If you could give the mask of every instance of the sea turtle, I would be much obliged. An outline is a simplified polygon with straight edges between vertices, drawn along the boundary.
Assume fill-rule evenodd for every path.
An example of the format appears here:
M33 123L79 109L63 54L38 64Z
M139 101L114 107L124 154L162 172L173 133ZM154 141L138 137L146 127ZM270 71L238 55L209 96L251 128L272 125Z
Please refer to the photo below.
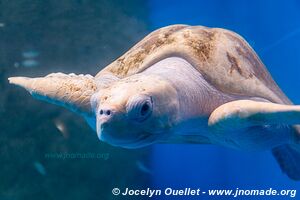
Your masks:
M294 106L276 84L259 58L254 51L242 37L231 31L219 28L210 28L202 26L172 25L157 30L151 33L138 43L122 56L99 72L96 76L55 73L39 78L15 77L9 78L10 83L18 85L29 91L31 95L39 99L63 106L83 116L89 124L97 133L99 139L112 145L127 148L136 148L159 142L203 143L216 144L237 149L256 150L271 149L282 169L292 179L300 180L300 129L296 124L300 124L300 106Z

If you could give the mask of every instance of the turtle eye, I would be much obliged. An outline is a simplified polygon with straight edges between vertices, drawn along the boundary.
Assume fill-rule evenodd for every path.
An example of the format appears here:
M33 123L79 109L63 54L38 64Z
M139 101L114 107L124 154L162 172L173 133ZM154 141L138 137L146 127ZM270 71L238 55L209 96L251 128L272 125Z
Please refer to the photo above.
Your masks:
M141 111L140 110L141 114L140 112L141 116L143 116L147 115L148 111L149 113L150 107L149 102L146 101L142 106Z
M126 108L127 114L129 118L130 119L137 122L142 122L146 120L151 115L152 111L153 104L152 99L150 96L145 95L141 95L137 96L131 97L126 106Z

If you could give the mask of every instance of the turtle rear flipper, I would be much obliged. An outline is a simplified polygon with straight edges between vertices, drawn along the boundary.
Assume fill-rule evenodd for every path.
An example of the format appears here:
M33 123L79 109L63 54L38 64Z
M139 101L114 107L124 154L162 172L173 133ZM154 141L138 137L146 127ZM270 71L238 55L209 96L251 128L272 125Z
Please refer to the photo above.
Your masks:
M280 167L285 174L287 174L288 177L294 180L300 180L300 152L295 149L290 145L283 145L273 149L272 152L278 163L279 163Z

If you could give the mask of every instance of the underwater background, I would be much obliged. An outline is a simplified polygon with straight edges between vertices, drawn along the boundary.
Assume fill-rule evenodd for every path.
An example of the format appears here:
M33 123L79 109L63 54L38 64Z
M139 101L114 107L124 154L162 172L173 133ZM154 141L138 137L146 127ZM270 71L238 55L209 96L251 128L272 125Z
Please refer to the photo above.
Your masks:
M300 1L294 0L279 1L265 0L240 1L236 0L187 0L183 1L155 0L142 1L134 0L65 0L61 1L53 0L48 1L28 0L0 0L0 188L0 200L39 199L90 200L123 199L112 195L111 190L115 187L123 188L127 187L143 189L147 188L186 187L206 189L296 189L300 190L300 183L291 180L283 174L270 152L242 152L210 145L197 145L161 144L135 150L130 150L113 147L98 140L96 135L81 118L63 108L35 100L24 90L8 84L7 78L11 76L43 76L52 72L95 74L101 69L128 50L133 45L153 30L171 24L186 24L225 28L235 31L244 37L258 54L279 86L295 104L300 104L299 80L300 68ZM285 199L289 197L277 197L271 199ZM201 199L213 199L202 195ZM225 197L214 197L218 199L229 199Z

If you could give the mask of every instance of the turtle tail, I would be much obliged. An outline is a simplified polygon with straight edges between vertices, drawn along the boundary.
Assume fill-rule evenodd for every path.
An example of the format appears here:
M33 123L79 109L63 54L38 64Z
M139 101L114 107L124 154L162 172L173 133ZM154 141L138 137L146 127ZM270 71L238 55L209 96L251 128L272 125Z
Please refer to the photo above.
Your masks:
M300 148L295 148L295 145L286 144L275 148L272 151L273 154L279 164L282 171L290 178L294 180L300 180Z

